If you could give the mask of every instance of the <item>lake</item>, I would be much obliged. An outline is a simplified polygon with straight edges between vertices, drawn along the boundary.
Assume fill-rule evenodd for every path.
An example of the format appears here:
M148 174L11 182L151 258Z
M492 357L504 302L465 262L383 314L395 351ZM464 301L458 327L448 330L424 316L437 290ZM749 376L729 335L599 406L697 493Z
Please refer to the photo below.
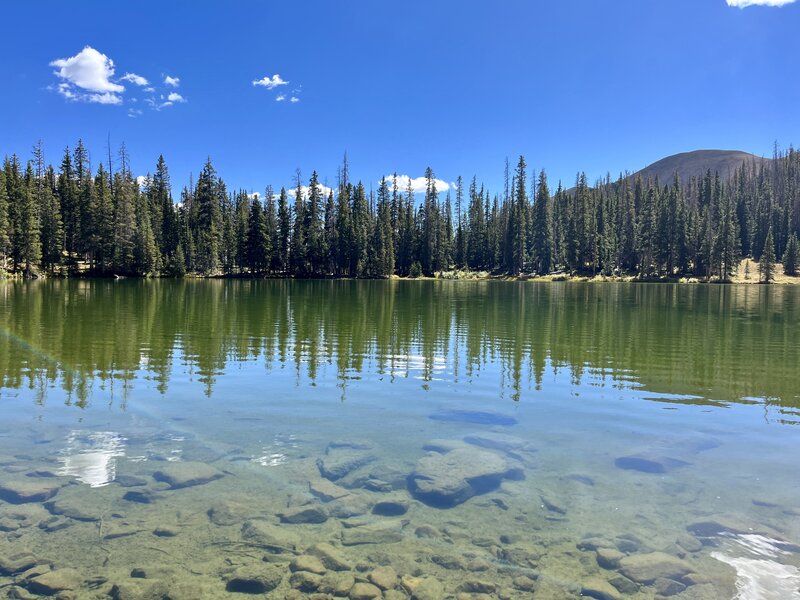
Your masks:
M237 598L468 599L567 598L786 599L800 596L800 286L420 281L53 280L0 283L0 589L13 598Z

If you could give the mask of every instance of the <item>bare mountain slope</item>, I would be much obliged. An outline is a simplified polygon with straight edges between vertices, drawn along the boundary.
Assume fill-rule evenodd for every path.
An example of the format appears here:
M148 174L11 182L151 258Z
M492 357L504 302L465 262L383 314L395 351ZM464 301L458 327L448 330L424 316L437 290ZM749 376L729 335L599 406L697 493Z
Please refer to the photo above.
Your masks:
M746 162L764 162L769 160L743 151L727 150L699 150L673 155L662 159L646 167L634 174L634 176L641 175L643 179L654 179L658 177L659 182L663 185L671 182L674 174L677 171L682 182L687 183L692 177L704 175L709 169L712 173L718 172L722 180L726 180L733 174L734 170Z

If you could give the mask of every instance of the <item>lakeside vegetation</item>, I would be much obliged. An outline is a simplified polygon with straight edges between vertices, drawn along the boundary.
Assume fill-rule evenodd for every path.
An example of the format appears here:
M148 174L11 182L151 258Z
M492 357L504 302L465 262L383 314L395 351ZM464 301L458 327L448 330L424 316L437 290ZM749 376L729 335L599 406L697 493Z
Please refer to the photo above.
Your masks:
M346 157L340 169L336 191L321 185L315 171L305 185L298 171L295 190L267 188L265 195L230 190L208 159L196 181L183 188L176 202L165 160L160 155L153 175L134 179L124 145L115 164L110 157L93 168L87 149L80 140L74 150L66 149L58 170L46 163L40 142L24 166L16 155L6 158L0 171L0 267L5 272L24 275L241 276L386 278L394 275L416 277L450 271L478 271L507 276L560 274L648 279L692 278L731 282L745 257L758 261L758 273L744 274L744 280L773 281L780 261L785 275L796 275L800 258L800 152L775 153L772 161L743 163L727 178L711 171L682 183L677 172L670 183L623 175L589 184L584 173L577 175L575 188L567 190L560 184L552 195L545 171L530 174L522 155L513 171L507 162L503 190L492 192L474 177L467 183L460 176L450 192L440 194L432 168L426 169L424 197L419 203L411 181L401 190L397 176L381 179L377 192L351 180Z

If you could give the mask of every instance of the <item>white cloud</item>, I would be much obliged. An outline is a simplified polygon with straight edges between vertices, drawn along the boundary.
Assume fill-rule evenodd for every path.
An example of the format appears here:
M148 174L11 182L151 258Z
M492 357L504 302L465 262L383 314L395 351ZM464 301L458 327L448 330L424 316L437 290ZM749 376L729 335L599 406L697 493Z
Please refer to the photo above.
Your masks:
M422 193L426 192L427 181L425 177L410 178L408 175L397 175L397 185L399 190L404 191L406 190L410 180L414 193ZM437 191L440 192L450 190L450 185L446 181L438 179L434 179ZM386 177L387 185L392 186L394 175L387 175Z
M151 87L147 87L143 89L144 92L153 93L155 92L155 88Z
M168 101L173 103L177 102L181 103L186 102L186 99L178 93L175 92L171 92L167 97Z
M332 188L326 186L318 183L316 188L322 197L326 197L333 191ZM311 187L308 186L301 186L301 192L303 197L308 197L308 193ZM287 194L292 197L296 196L296 186L289 189L287 189Z
M279 74L276 74L271 77L267 75L260 79L251 81L253 86L261 86L271 90L279 86L286 85L290 82L282 80Z
M129 108L127 113L129 117L134 118L135 118L142 115L143 111L140 109Z
M261 195L259 192L252 192L247 195L249 199L253 200L257 200L260 199Z
M290 98L290 102L292 103L296 103L300 101L299 97L293 96Z
M118 94L125 91L125 87L111 81L115 71L113 60L93 48L87 46L75 56L53 60L48 64L59 69L53 73L63 81L56 86L55 90L66 98L71 100L105 104L122 104L122 97Z
M149 81L144 77L134 73L127 73L119 79L130 82L138 86L144 87L145 86L149 86Z
M60 69L54 73L59 77L82 89L94 92L109 92L114 93L123 92L125 88L119 84L113 83L110 79L114 74L114 64L112 59L87 45L83 50L74 56L64 59L56 59L49 64Z
M164 84L171 87L178 87L180 84L180 78L167 75L164 79Z
M740 8L745 8L751 6L764 6L779 7L793 3L797 0L726 0L728 6Z
M280 94L276 96L276 101L279 102L286 100L286 96L284 94Z
M141 188L143 188L150 184L150 178L144 175L140 175L136 177L136 179L137 185Z

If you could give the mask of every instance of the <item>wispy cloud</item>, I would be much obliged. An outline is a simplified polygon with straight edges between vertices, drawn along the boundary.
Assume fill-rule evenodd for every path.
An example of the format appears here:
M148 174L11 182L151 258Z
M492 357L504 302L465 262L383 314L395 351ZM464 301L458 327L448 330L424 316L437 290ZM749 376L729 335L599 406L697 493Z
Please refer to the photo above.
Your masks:
M414 193L422 193L426 192L427 186L427 181L425 177L420 177L412 178L407 175L397 175L397 183L398 189L402 191L406 190L410 181ZM437 191L445 191L449 190L451 186L446 181L439 179L434 179ZM394 175L387 175L386 180L388 185L393 185L393 181Z
M300 101L299 97L295 96L293 96L290 98L290 102L292 103L296 103L300 102Z
M119 79L121 80L127 81L132 83L141 87L149 86L149 81L144 77L134 73L127 73Z
M58 69L53 73L63 81L53 88L63 96L70 100L104 104L122 104L122 98L119 94L125 91L125 87L110 80L115 74L114 61L90 46L86 46L75 56L53 60L48 64Z
M286 96L283 94L278 94L275 99L277 102L281 102L285 100L286 100Z
M255 80L251 81L253 86L259 86L264 87L267 89L274 89L279 86L287 85L289 82L282 79L280 75L276 73L275 75L271 76L267 75L260 79Z
M793 3L797 0L726 0L728 6L740 8L745 8L751 6L762 6L779 7Z
M164 84L170 87L174 87L175 88L179 87L180 83L180 78L167 75L164 79Z

